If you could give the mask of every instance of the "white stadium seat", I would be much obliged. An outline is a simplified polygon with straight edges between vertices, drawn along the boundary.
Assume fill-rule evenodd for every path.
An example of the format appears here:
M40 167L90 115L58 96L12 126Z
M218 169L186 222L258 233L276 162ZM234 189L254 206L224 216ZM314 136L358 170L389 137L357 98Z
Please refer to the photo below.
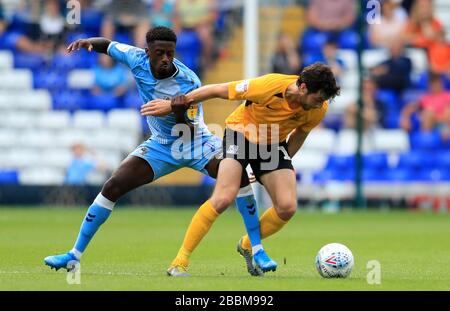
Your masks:
M71 162L73 157L70 148L49 148L51 149L47 149L42 152L42 158L41 165L44 166L57 168L62 169L67 169Z
M42 130L28 129L29 130L22 131L19 135L17 143L18 146L26 147L41 148L46 148L51 147L54 143L56 138L56 134L54 132L46 130Z
M17 139L18 135L17 131L6 128L0 128L0 148L7 148L12 147L17 143Z
M302 151L297 153L292 159L292 163L295 169L304 172L304 171L311 172L320 171L325 167L328 157L326 153L322 152L306 150L302 150Z
M15 70L11 70L3 71L0 75L0 89L7 90L31 90L33 85L32 80L32 75L30 70L26 69L17 69Z
M336 143L336 135L334 131L329 129L321 128L317 128L310 132L304 143L302 147L302 152L303 150L312 151L319 151L324 153L328 153L332 152L334 147Z
M109 112L107 116L108 122L108 126L112 128L128 130L138 133L142 132L141 131L141 118L140 114L137 110L131 109L114 109Z
M56 137L54 146L57 147L63 147L70 148L73 144L78 143L88 144L89 138L92 134L86 131L75 129L70 128L66 130L59 132Z
M70 126L71 118L69 111L47 111L49 112L44 112L37 116L37 126L43 129L66 130Z
M28 112L16 111L8 111L3 114L2 119L2 126L9 128L22 129L30 128L34 127L36 123L36 119L35 115L31 112L27 111Z
M72 70L68 75L68 86L73 89L90 89L94 84L94 74L92 70Z
M386 49L370 49L372 50L367 50L363 51L362 56L362 64L364 68L368 69L373 67L388 59L389 55L389 51Z
M13 56L11 52L6 50L0 50L0 71L5 70L9 70L13 67L14 59L13 61Z
M391 153L393 152L398 153L407 151L410 149L409 142L408 134L404 130L398 129L388 130L382 129L378 129L373 133L374 141L374 147L376 151L379 151Z
M35 110L45 111L50 110L52 105L52 98L50 94L47 90L33 90L35 91L23 92L15 95L16 99L17 107L24 110L30 110L37 111Z
M79 129L100 129L104 127L105 119L104 113L101 111L87 111L79 110L81 111L76 111L73 116L72 123L73 127Z
M34 167L20 170L19 175L19 183L25 185L63 185L65 178L65 170L48 167Z
M346 71L347 70L357 70L358 65L357 61L357 54L355 51L351 50L344 49L340 49L337 51L337 55L344 63Z
M41 159L41 153L37 149L21 147L15 147L6 152L6 156L4 160L7 166L13 168L36 167L40 165Z
M341 155L350 155L355 153L357 149L357 131L350 129L343 129L338 133L337 137L337 141L335 147L335 153ZM363 135L362 148L362 152L367 153L373 151L374 147L373 146L373 137L366 133Z
M16 101L17 95L11 92L6 91L4 90L0 90L0 110L10 110L17 109Z
M341 95L334 98L330 103L328 109L329 113L343 114L345 110L349 105L356 104L358 99L358 93L357 89L347 89L341 91Z
M416 48L407 48L405 51L406 56L410 58L412 62L413 68L413 74L420 74L428 70L429 67L428 62L428 58L425 50Z

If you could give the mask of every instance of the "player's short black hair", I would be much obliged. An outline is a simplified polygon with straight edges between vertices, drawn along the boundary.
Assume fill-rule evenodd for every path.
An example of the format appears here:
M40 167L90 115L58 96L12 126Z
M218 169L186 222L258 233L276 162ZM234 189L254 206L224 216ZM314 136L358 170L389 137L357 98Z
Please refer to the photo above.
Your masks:
M320 62L317 62L313 64L304 68L300 74L297 84L299 86L303 83L305 83L309 93L313 93L322 92L327 99L332 99L340 94L340 88L337 84L336 79L330 67L325 64Z
M177 41L177 37L174 31L171 29L167 27L162 26L158 26L149 30L146 34L146 40L148 45L149 45L155 41L170 41L175 43L176 45Z

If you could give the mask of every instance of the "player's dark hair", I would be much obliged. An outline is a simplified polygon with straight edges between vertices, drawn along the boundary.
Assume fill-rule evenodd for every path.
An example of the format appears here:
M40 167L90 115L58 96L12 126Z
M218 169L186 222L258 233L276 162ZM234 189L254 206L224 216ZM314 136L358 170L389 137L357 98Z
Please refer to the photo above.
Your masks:
M148 45L149 45L155 41L168 41L176 43L177 41L177 37L174 31L171 29L167 27L162 26L158 26L149 30L146 34L146 40Z
M304 68L301 73L297 82L298 87L303 83L305 83L309 93L313 93L322 92L327 99L332 99L340 94L340 88L337 84L335 77L330 67L321 62L317 62L313 64Z

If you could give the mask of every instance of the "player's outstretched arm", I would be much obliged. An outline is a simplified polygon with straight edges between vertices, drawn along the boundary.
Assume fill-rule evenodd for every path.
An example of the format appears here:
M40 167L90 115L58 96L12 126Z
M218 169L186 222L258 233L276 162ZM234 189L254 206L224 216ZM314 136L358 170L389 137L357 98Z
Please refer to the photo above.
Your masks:
M288 142L288 150L287 150L290 157L293 157L301 147L305 141L309 133L304 131L300 128L296 128L291 134L289 137Z
M206 85L194 90L187 94L183 99L187 106L203 101L210 99L215 98L229 99L228 90L228 83L223 83L221 84L214 84ZM170 100L157 99L148 102L141 106L141 115L146 116L165 116L173 111L172 106Z
M111 40L101 37L95 37L91 38L85 39L80 39L73 42L67 47L68 53L79 50L83 48L89 51L89 52L94 51L100 53L107 54L108 46L110 45L111 41Z

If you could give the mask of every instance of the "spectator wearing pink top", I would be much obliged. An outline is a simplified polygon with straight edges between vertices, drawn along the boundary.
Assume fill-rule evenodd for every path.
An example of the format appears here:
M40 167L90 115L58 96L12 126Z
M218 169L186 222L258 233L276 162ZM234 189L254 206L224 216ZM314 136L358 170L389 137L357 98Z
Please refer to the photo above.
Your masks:
M338 32L350 27L354 24L356 17L356 2L353 0L311 0L307 10L307 17L309 26L321 31L329 32Z
M402 128L408 131L413 130L413 125L411 119L414 113L418 112L420 123L420 127L421 131L430 131L436 128L441 129L449 128L450 122L450 91L445 90L441 76L435 73L431 73L429 80L429 91L420 98L418 102L408 104L403 110L401 116L400 124ZM442 135L449 134L445 130Z

